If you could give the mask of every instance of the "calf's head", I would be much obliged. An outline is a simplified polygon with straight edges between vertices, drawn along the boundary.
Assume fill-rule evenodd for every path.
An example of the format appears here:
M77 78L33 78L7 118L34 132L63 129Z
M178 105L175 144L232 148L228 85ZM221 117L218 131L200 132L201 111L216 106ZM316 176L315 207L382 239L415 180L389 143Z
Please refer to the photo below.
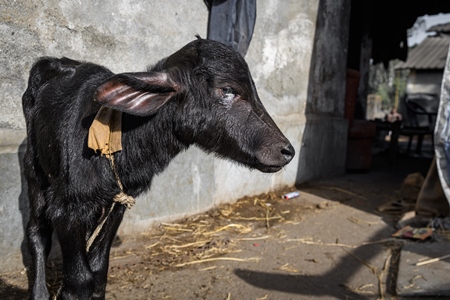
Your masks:
M142 116L152 116L169 103L172 108L173 132L180 141L187 145L196 144L204 150L235 161L249 167L265 172L276 172L292 160L295 152L292 146L268 114L259 98L247 65L241 56L231 48L220 43L208 40L199 39L190 43L172 55L161 61L147 72L116 74L98 88L95 100L101 104L131 114Z

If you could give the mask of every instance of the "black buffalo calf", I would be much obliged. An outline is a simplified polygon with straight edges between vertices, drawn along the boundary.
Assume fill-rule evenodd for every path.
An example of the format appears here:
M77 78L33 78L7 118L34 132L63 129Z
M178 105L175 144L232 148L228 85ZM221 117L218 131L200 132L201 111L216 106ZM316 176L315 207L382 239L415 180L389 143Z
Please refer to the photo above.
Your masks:
M295 151L268 114L259 99L247 65L241 56L229 47L213 41L197 39L155 65L146 72L115 74L102 66L68 59L42 58L36 62L31 70L27 89L23 96L23 108L27 126L27 150L24 158L25 174L28 184L31 213L27 228L28 241L34 263L35 281L32 292L32 299L49 299L49 293L46 286L45 265L51 246L51 237L54 230L61 246L63 258L63 281L59 294L62 299L104 299L111 243L122 219L126 205L113 205L115 197L120 194L135 197L149 189L153 176L162 171L177 154L194 144L205 151L264 172L277 172L292 160ZM106 154L106 158L88 147L89 129L101 108L118 113L121 119L121 151Z

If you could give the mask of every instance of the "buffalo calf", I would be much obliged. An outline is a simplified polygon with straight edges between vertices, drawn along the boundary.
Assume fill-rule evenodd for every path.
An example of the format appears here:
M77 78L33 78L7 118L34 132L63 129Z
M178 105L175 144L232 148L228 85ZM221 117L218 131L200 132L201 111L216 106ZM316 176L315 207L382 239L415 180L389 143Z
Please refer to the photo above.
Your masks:
M206 152L264 172L277 172L290 162L294 155L294 149L270 117L259 99L247 65L241 56L229 47L217 42L198 38L170 56L160 61L145 72L114 74L106 68L95 64L63 58L42 57L32 67L27 88L22 99L27 128L27 148L24 160L24 171L27 179L31 213L27 226L27 235L34 266L35 280L31 299L49 299L49 293L46 286L45 264L51 247L51 238L54 231L60 244L63 258L63 282L58 295L63 299L104 299L111 244L124 214L125 205L113 205L113 198L120 193L135 197L149 189L153 176L161 172L177 154L195 144ZM101 109L108 108L120 113L122 150L111 154L110 160L88 147L88 130ZM86 244L100 222L102 226L90 247Z

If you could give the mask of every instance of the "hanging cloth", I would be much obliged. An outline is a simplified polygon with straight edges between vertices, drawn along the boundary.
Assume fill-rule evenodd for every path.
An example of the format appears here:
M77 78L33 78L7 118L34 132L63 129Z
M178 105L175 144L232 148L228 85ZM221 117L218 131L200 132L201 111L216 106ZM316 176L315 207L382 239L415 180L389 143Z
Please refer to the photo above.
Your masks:
M208 29L208 39L217 41L229 45L244 57L247 52L253 34L256 17L256 0L210 0L206 2L209 7L210 11Z

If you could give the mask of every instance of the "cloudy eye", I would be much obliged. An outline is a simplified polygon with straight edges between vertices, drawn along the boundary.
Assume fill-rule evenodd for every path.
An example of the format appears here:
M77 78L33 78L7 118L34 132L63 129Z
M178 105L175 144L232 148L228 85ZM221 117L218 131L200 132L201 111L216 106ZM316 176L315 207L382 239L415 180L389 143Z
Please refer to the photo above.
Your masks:
M229 101L233 100L236 96L236 94L234 90L230 87L224 87L226 88L222 88L222 99L225 101Z

